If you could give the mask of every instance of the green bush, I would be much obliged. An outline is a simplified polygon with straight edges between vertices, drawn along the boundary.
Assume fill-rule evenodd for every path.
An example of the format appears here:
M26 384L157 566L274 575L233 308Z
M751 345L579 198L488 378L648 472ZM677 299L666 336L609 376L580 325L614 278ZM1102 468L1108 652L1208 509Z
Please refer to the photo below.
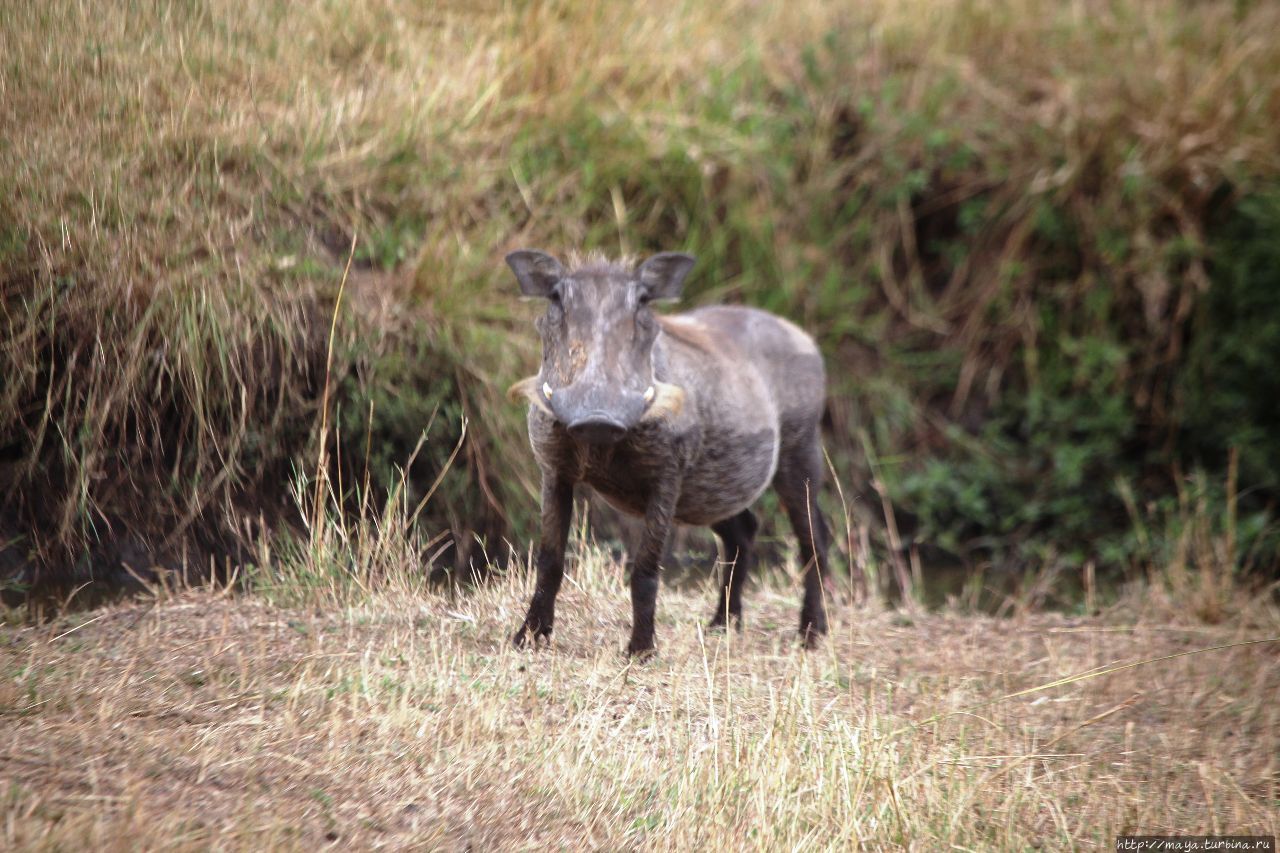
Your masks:
M1213 285L1198 305L1178 385L1182 398L1181 445L1192 461L1215 470L1224 470L1231 449L1239 453L1240 487L1255 503L1273 502L1280 497L1280 212L1280 187L1248 195L1228 207L1210 233Z

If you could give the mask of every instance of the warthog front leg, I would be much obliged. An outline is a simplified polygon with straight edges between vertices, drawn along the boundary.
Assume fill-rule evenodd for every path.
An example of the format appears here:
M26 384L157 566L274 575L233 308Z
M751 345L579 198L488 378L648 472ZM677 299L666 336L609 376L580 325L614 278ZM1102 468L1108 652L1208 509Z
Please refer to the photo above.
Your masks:
M525 619L513 638L515 646L523 646L530 642L549 639L553 627L555 602L563 578L564 560L572 512L573 485L566 478L553 474L543 474L541 536L536 558L536 576L535 587Z
M719 601L708 626L712 628L724 627L730 619L740 628L742 615L742 590L754 564L754 538L759 526L758 519L749 508L734 516L712 525L712 530L722 539L725 561Z
M678 481L674 476L656 488L646 511L644 530L636 547L630 570L633 616L632 633L627 652L633 656L648 657L654 652L654 622L659 581L659 565L672 524L678 497Z

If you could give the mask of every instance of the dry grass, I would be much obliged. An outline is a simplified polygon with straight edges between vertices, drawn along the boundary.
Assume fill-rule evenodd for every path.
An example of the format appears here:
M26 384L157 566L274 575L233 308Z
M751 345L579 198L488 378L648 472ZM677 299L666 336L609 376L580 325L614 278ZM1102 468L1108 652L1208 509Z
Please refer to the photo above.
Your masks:
M806 323L841 364L873 364L873 389L894 384L894 340L993 354L945 380L947 406L998 391L1037 315L1036 210L1051 208L1082 233L1083 270L1061 297L1067 305L1113 289L1149 317L1157 364L1201 287L1202 212L1217 185L1245 191L1280 174L1274 131L1280 114L1280 19L1273 3L1019 0L865 2L854 15L830 3L686 2L674 14L609 3L226 2L55 2L5 10L0 74L0 548L54 569L96 572L101 542L137 536L155 561L188 530L277 512L313 525L305 542L247 536L262 568L242 594L187 591L34 623L8 612L0 629L0 846L42 849L406 847L599 848L1099 848L1119 830L1277 832L1280 667L1274 642L1187 655L1010 698L1010 694L1105 666L1280 635L1275 610L1238 602L1234 543L1191 528L1168 563L1177 569L1125 608L1077 620L1019 611L1016 620L840 607L829 647L807 656L794 649L795 585L755 593L745 635L701 636L711 594L663 591L658 661L630 667L620 654L628 608L619 568L585 546L565 590L554 649L531 655L507 648L527 591L514 579L453 600L408 579L438 547L402 538L407 519L460 446L442 517L463 531L476 513L533 506L519 414L500 394L535 354L495 260L516 243L637 251L680 244L704 257L700 297L752 298ZM284 482L312 466L331 309L353 230L363 251L338 321L332 423L357 438L330 454L382 453L401 464L436 405L443 424L472 423L466 444L431 436L434 468L402 482L385 517L317 523L310 499L288 502ZM986 201L966 258L939 278L916 226L975 197ZM876 430L909 436L923 415L887 392ZM833 420L851 441L854 401L837 393ZM1141 373L1118 392L1151 398L1159 373Z
M398 580L378 591L285 606L259 596L193 590L40 623L8 622L0 635L2 845L11 849L314 849L319 846L442 849L1101 849L1120 831L1280 833L1280 656L1275 641L1192 654L1008 698L1008 694L1122 663L1278 636L1280 616L1257 605L1216 626L1139 617L1120 607L1097 619L1035 614L1011 620L940 613L907 617L879 607L841 607L827 648L806 655L794 647L795 593L768 585L753 594L746 633L704 636L699 628L711 595L665 590L660 599L660 657L648 665L629 665L620 652L629 610L620 568L583 547L564 593L553 649L517 653L505 641L525 603L524 582L505 580L464 599L441 598Z

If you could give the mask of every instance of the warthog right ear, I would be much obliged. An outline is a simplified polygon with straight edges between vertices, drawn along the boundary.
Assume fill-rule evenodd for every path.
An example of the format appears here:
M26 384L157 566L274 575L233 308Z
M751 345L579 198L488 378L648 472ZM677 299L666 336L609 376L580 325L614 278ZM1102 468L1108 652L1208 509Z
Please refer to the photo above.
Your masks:
M677 300L681 295L684 279L695 264L695 259L689 255L680 253L664 252L650 257L641 264L637 270L641 283L651 300Z
M517 278L523 295L533 297L549 297L555 285L565 276L565 269L556 258L544 252L533 250L517 250L508 254L505 259Z

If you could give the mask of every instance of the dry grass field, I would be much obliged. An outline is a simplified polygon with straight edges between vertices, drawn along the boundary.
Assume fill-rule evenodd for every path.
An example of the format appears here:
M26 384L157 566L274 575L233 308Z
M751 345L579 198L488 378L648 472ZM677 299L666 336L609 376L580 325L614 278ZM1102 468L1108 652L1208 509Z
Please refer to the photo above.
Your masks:
M1201 472L1165 456L1125 458L1144 443L1168 451L1193 403L1176 369L1184 347L1218 345L1193 322L1212 277L1215 210L1250 197L1264 210L1280 176L1280 5L1264 0L686 0L660 8L602 1L19 0L0 11L0 592L66 594L91 582L152 584L149 594L91 608L0 610L0 849L949 850L1102 849L1120 832L1280 832L1280 614L1274 588L1257 589L1274 556L1268 428L1224 435L1223 464ZM536 336L499 259L521 245L628 252L684 249L700 256L688 302L741 301L779 311L814 333L833 367L827 438L834 471L854 509L908 503L907 475L967 540L1057 536L1006 555L1028 577L1093 573L1094 532L1110 536L1112 569L1144 581L1063 615L1014 599L998 618L963 609L836 601L830 641L812 653L795 647L799 584L780 572L749 593L743 633L703 634L712 590L663 589L656 660L635 665L622 654L630 611L621 564L586 534L577 534L551 648L519 653L506 642L525 608L528 578L485 550L527 546L538 492L520 411L502 392L537 361ZM846 507L839 561L906 578L913 540ZM446 594L425 580L469 563L499 566L478 589ZM208 576L214 566L239 574L229 586L166 586L167 568Z
M620 566L580 545L565 590L552 648L518 652L505 641L524 608L525 584L513 576L466 597L448 598L393 579L369 591L276 586L238 595L208 589L165 594L37 623L13 615L0 634L0 787L4 797L0 847L33 850L410 848L421 849L865 849L953 850L1104 849L1119 831L1280 833L1280 613L1246 605L1215 626L1183 617L1164 591L1151 587L1093 618L1026 613L1005 620L955 612L914 613L840 601L830 641L819 651L802 653L794 643L795 585L766 584L749 597L748 625L742 634L703 634L711 591L665 589L659 600L659 657L646 665L629 664L622 652L629 608Z

